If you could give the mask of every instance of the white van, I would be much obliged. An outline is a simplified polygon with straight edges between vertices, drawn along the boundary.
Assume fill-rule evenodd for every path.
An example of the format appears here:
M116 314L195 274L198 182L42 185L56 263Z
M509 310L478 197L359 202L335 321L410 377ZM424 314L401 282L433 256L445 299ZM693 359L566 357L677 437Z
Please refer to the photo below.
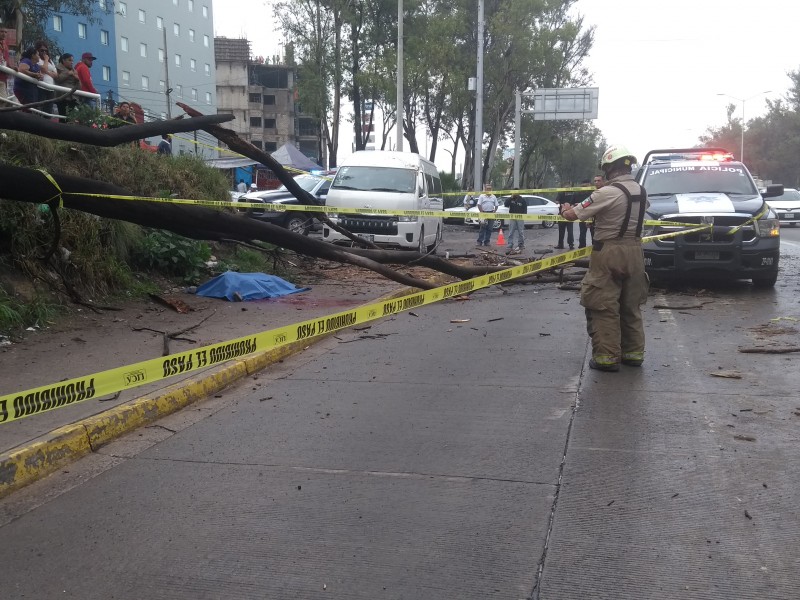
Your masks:
M370 209L428 210L443 211L442 189L438 171L433 163L414 153L387 151L358 151L348 158L340 165L327 196L326 206L333 207L364 209L362 214L342 214L328 213L331 219L345 229L378 245L414 249L423 253L432 249L442 240L442 217L386 216L370 213ZM351 244L351 240L324 225L323 239L332 243Z

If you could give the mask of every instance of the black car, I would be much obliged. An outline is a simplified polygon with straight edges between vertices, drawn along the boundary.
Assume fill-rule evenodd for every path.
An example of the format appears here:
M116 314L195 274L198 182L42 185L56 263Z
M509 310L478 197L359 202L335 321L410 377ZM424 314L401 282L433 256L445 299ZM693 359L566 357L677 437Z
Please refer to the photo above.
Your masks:
M764 198L779 196L783 193L783 185L771 185L761 194L746 167L725 150L716 148L654 150L648 153L636 176L637 181L647 190L649 206L645 219L709 226L704 230L643 242L646 269L651 278L676 279L692 276L707 278L750 279L757 287L773 287L777 281L780 243L780 228L776 213L765 203ZM685 228L667 225L644 227L643 236L677 233Z
M315 217L317 213L311 213L289 210L277 212L256 208L243 208L242 211L252 218L278 225L295 232L307 235L310 229L317 228L319 222ZM306 174L295 177L294 181L304 190L314 196L324 204L334 175L336 171L329 171L322 174ZM278 189L244 194L237 200L241 202L262 203L270 203L286 205L299 205L300 203L284 185Z

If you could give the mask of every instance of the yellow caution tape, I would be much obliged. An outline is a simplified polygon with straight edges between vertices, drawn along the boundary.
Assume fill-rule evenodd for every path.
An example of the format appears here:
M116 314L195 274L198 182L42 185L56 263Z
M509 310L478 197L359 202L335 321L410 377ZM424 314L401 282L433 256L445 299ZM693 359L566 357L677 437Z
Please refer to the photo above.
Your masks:
M94 398L101 397L173 377L188 374L257 352L316 337L457 296L565 264L581 257L590 256L591 247L575 250L493 273L384 301L369 304L354 309L300 322L259 333L170 355L22 391L0 396L0 423L6 423Z

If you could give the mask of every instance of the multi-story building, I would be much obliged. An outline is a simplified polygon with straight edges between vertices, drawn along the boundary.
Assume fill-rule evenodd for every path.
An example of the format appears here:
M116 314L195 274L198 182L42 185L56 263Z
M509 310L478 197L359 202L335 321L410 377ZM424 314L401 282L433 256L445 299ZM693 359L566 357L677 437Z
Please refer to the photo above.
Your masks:
M62 48L73 53L78 60L83 51L93 51L98 58L93 67L94 86L106 96L110 92L114 104L124 99L142 106L146 120L166 119L183 112L174 103L183 102L206 114L216 114L216 73L214 61L213 16L212 0L98 0L96 9L97 23L73 23L77 18L59 14L48 25L48 31ZM173 137L173 152L213 156L217 154L215 139L203 131L196 134L180 134ZM55 26L60 18L61 32ZM109 80L104 81L107 65ZM98 83L107 83L102 90ZM98 79L98 62L101 67Z
M215 56L217 68L217 109L219 113L229 113L235 115L235 120L225 126L233 129L244 139L267 152L273 152L286 143L290 143L318 164L324 165L324 156L320 156L320 130L316 121L312 116L300 113L296 97L296 67L292 65L266 64L251 58L249 41L245 39L234 39L218 37L215 41Z

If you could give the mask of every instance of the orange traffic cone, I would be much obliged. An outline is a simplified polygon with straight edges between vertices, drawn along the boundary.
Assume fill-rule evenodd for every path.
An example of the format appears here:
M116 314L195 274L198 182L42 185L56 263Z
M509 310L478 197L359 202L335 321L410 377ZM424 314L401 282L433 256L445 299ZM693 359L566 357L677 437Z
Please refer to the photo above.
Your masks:
M498 235L496 243L497 246L505 246L506 242L504 236L502 227L498 230Z

